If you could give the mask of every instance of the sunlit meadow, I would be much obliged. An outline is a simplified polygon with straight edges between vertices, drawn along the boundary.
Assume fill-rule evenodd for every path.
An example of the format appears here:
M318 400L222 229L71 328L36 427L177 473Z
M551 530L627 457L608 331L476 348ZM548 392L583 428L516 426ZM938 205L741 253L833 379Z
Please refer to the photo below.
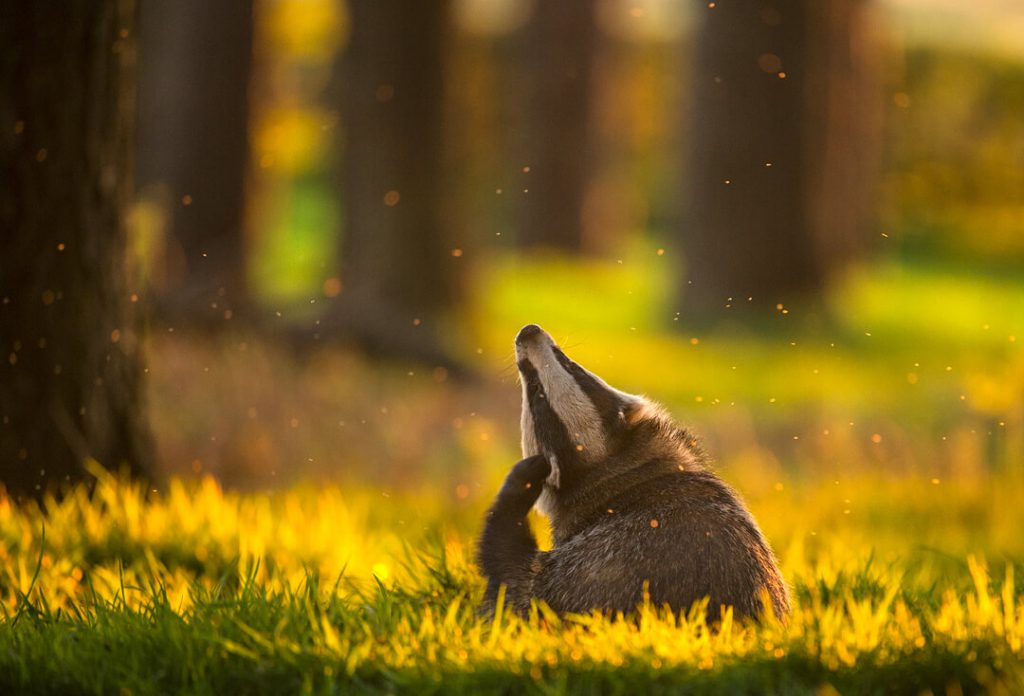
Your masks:
M1021 468L1022 360L1014 328L1024 325L1020 279L979 277L916 264L855 272L818 307L766 308L760 329L677 327L661 265L672 249L643 245L612 261L560 267L556 261L496 261L458 349L475 360L481 375L470 383L396 366L370 367L358 357L326 349L296 361L274 347L237 338L214 346L155 339L150 363L154 422L165 454L186 475L145 489L93 465L97 488L22 508L0 497L0 691L52 692L215 693L262 691L571 692L1020 693L1024 688L1024 492ZM517 392L508 339L528 318L548 326L570 353L617 385L663 401L707 440L721 475L742 492L778 555L796 605L789 620L740 625L726 610L719 626L706 627L701 610L678 616L644 605L635 617L553 616L542 606L527 620L476 615L483 584L473 567L474 541L484 509L517 454ZM244 471L213 471L272 484L267 490L227 491L206 473L209 461L240 461ZM615 290L602 296L585 289L597 285ZM198 454L186 442L207 442Z
M543 691L671 689L801 692L866 691L957 693L956 689L1018 692L1024 685L1020 659L1024 648L1024 601L1019 584L1024 568L1006 558L1021 558L1018 521L1024 493L994 480L953 491L925 481L859 483L842 487L788 488L749 501L774 543L795 596L795 610L785 625L769 617L759 626L734 623L727 611L720 626L709 630L700 611L677 617L651 606L642 607L636 617L552 616L541 606L526 622L501 614L492 619L478 618L474 608L483 587L472 566L474 522L448 513L437 490L387 499L374 489L308 488L273 494L226 493L211 479L153 494L99 470L99 485L91 498L82 493L44 505L45 512L0 502L3 622L0 638L0 686L11 691L46 682L57 692L212 693L277 688L331 693L346 684L369 690L475 691L489 687ZM957 531L963 519L992 536L994 547L967 549ZM913 539L900 532L903 525L914 525Z

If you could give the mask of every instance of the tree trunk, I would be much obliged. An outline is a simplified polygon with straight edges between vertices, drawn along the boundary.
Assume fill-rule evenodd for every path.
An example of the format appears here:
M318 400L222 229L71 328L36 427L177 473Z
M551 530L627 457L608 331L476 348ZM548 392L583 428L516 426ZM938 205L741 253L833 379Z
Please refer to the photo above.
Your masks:
M520 245L529 248L547 248L576 253L583 248L583 207L591 169L590 137L591 123L591 79L596 39L595 0L558 0L538 2L527 30L526 49L529 53L525 61L530 71L530 88L527 156L523 166L529 168L522 179L525 192L515 191L515 195L523 195L524 214L519 233Z
M454 301L465 261L452 239L445 219L446 191L442 122L443 92L443 36L447 27L447 4L443 2L407 2L403 0L353 0L350 4L352 34L344 61L345 140L343 165L345 222L340 249L342 291L325 329L334 328L374 350L432 361L441 359L438 340L443 313Z
M154 275L157 308L163 319L214 328L247 310L244 220L244 183L248 162L248 88L252 63L253 17L252 0L147 0L140 7L138 182L143 199L160 207L164 217L163 257Z
M682 293L688 313L702 315L750 305L747 300L772 305L820 291L832 273L860 253L864 246L880 110L874 82L876 71L872 60L866 0L779 0L770 6L740 2L720 2L705 10L698 35L691 139L689 223L682 236L687 271Z
M78 0L56 3L3 0L0 15L0 196L0 227L5 245L0 258L0 479L15 497L33 496L87 477L83 464L89 459L144 475L150 471L150 438L142 417L139 325L131 309L137 296L126 282L126 244L123 216L130 186L130 150L133 118L134 8L129 0Z

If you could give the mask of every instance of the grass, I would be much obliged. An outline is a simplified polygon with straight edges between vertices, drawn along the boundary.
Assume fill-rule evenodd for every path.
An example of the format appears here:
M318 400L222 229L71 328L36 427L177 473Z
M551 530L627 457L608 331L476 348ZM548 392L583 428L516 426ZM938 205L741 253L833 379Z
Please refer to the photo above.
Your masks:
M92 498L80 490L63 501L19 508L0 498L0 607L0 689L5 693L334 693L347 691L477 693L489 689L515 693L658 692L906 693L992 690L1013 693L1024 687L1024 597L1019 588L1023 540L1019 536L1024 490L993 480L952 487L904 479L812 487L789 486L749 501L775 545L795 596L795 610L787 625L769 619L759 626L734 623L728 614L719 628L709 631L699 610L680 617L646 605L633 617L574 616L558 619L541 608L525 621L501 614L491 621L475 614L482 586L470 561L480 505L451 515L439 490L386 499L375 489L308 488L276 493L231 494L209 479L154 494L96 469L101 479ZM967 538L954 532L966 526L979 536Z
M618 262L498 259L479 284L458 351L474 360L485 379L466 386L422 366L371 363L355 354L326 348L295 358L279 346L241 335L210 343L176 334L152 339L150 354L151 413L164 461L177 464L176 476L148 491L96 468L98 488L36 507L18 507L0 496L0 693L483 693L955 693L1024 691L1024 470L1024 279L1014 274L987 275L920 262L862 268L835 287L822 306L779 311L768 301L753 323L732 322L725 306L719 327L684 331L672 308L668 265L673 249L635 247ZM472 565L473 545L484 509L516 455L518 397L509 343L516 329L531 320L543 324L582 362L617 386L654 396L704 436L724 478L741 490L779 557L796 602L788 624L704 626L700 612L677 617L646 605L633 617L552 617L541 608L529 619L477 617L475 609L483 587ZM226 491L208 473L252 489Z

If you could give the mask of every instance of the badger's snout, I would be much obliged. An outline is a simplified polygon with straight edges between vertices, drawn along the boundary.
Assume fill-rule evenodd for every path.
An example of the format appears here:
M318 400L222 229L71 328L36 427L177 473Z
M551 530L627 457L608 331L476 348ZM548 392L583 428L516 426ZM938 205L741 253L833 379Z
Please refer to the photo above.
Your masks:
M529 324L520 329L515 338L515 346L524 346L529 342L538 337L545 336L547 335L542 328L535 324Z
M538 368L551 362L555 356L553 351L557 346L549 334L536 324L529 324L520 329L514 340L517 363L522 366L523 361L528 361Z

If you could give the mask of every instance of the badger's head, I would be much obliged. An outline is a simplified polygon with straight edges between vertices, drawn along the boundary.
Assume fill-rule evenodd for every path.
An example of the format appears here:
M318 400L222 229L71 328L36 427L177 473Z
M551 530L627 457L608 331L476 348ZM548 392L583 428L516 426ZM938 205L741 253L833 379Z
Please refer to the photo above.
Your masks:
M534 323L521 328L515 339L516 357L521 378L523 395L521 421L523 457L544 454L551 466L552 471L538 505L542 511L550 513L553 509L551 497L563 490L575 488L608 474L610 468L619 469L641 463L637 457L665 456L683 462L696 462L697 458L688 435L677 427L662 409L642 396L630 394L614 388L572 360L558 347L549 334Z

